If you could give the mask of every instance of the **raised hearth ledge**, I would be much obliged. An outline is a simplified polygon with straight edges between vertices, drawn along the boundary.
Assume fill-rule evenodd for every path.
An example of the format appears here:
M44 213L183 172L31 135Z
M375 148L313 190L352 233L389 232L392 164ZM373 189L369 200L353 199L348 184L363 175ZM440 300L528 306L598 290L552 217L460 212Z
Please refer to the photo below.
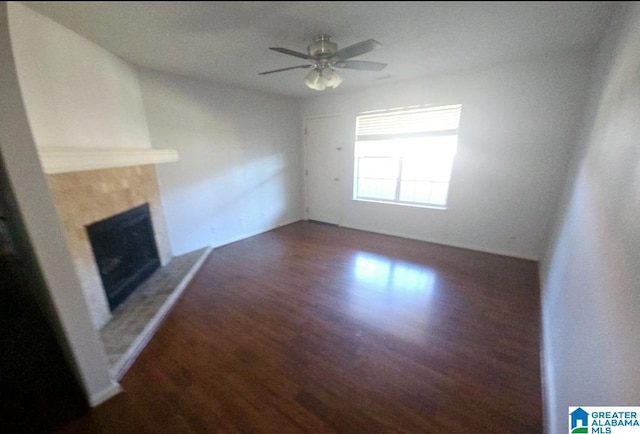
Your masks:
M174 150L134 148L96 148L64 147L39 147L38 152L43 170L46 174L54 174L99 169L132 166L174 162L178 160L178 153Z

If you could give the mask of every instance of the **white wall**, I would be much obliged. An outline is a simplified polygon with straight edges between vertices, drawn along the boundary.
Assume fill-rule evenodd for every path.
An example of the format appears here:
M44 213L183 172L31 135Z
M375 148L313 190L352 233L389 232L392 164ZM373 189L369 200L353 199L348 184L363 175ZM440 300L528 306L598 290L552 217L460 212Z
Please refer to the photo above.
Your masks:
M57 217L54 205L44 176L41 169L19 86L10 39L8 14L16 4L0 3L0 110L0 150L29 241L49 292L47 299L51 301L61 329L68 343L78 375L91 404L95 405L120 389L112 380L108 370L108 362L91 321L76 274L67 248L61 223Z
M210 245L217 246L260 233L281 225L302 219L301 136L298 100L145 70L141 70L142 90L151 138L155 149L176 149L180 155L180 162L159 166L157 170L172 252L177 255Z
M575 155L573 175L570 180L557 226L542 268L543 352L545 383L545 408L546 432L551 434L568 432L567 406L637 406L640 402L640 32L640 3L628 2L620 12L600 46L596 71L592 81L592 97Z
M349 138L345 155L349 156L348 168L341 178L350 181L343 183L341 225L530 259L538 259L542 256L550 219L559 196L559 186L563 184L566 164L570 154L570 144L574 142L583 95L588 77L589 63L584 52L559 58L545 58L505 64L461 74L430 78L341 95L326 94L317 98L305 100L303 111L305 117L339 113L348 130L355 132L355 115L361 111L419 104L462 104L458 151L453 169L447 211L351 201L354 136Z
M9 12L12 42L29 121L37 146L121 147L126 148L151 148L137 73L136 69L111 53L64 27L18 3L11 2Z

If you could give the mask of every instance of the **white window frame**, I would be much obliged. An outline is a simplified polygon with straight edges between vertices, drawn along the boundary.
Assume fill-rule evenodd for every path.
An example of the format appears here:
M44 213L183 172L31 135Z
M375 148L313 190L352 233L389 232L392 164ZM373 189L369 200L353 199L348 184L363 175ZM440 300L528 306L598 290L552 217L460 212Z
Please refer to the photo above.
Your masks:
M360 113L356 119L356 142L354 148L354 169L353 200L358 201L373 202L426 208L447 209L451 172L457 146L458 130L462 108L460 104L439 106L425 105ZM366 146L361 142L368 142L428 138L430 137L455 137L455 144L446 181L433 179L409 180L403 177L404 159L409 156L401 153L389 153L389 155L359 155L359 147ZM395 182L395 192L393 200L380 194L376 197L360 194L360 180L367 179L372 180L376 178L360 176L361 159L390 158L396 160L397 170L394 178L377 178ZM401 200L401 190L403 182L417 182L429 184L429 188L433 188L433 184L446 184L443 201L434 202Z

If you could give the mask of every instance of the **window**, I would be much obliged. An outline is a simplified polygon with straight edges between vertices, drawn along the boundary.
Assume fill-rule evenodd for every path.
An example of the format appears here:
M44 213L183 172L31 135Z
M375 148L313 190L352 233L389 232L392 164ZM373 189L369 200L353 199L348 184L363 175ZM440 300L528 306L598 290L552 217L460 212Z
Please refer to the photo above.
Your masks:
M421 106L362 113L357 117L356 130L354 182L354 200L360 200L446 209L451 170L457 146L459 120L461 112L461 105L448 105L446 106Z

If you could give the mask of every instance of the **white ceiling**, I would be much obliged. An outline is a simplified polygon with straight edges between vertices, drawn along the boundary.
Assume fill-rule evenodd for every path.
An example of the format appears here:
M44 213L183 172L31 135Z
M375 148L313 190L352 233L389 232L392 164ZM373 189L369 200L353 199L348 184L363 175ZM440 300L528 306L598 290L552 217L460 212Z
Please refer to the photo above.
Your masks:
M51 18L127 60L141 66L294 97L308 97L320 94L303 86L306 70L300 69L260 76L259 72L305 64L304 60L269 50L269 47L283 47L304 53L316 33L329 33L340 48L371 38L381 42L382 48L353 59L388 63L387 68L379 72L339 70L345 81L339 88L325 91L335 93L428 75L441 74L473 68L493 63L567 51L593 49L619 2L412 2L392 1L362 2L312 2L304 1L282 2L204 2L186 1L164 2L124 2L49 1L23 3L29 7Z

